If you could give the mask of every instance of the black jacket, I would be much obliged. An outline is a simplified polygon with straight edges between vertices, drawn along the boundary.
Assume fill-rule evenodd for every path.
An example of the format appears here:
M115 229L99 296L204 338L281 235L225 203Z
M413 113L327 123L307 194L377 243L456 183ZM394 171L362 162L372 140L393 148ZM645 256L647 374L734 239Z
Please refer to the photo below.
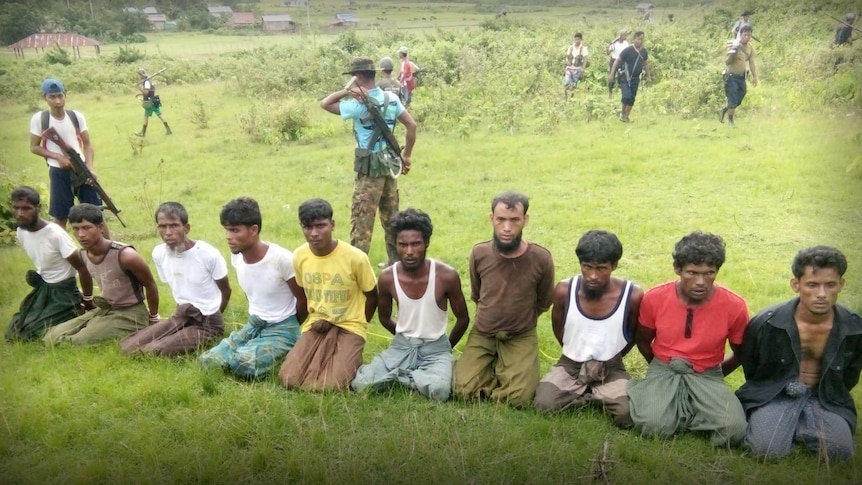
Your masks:
M753 409L765 404L781 393L787 384L798 379L801 350L800 337L793 314L800 300L797 298L763 310L750 321L745 334L741 356L746 382L736 393L748 416ZM855 405L849 391L857 384L862 368L862 317L844 307L836 305L834 323L825 347L821 368L821 376L817 391L820 402L824 408L844 418L850 426L851 431L855 433L857 417Z

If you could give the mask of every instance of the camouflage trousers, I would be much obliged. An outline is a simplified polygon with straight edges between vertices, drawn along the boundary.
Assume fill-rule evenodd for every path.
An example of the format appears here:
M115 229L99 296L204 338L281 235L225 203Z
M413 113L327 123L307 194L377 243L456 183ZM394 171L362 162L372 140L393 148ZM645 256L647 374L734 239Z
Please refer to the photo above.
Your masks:
M381 225L385 232L386 250L389 264L394 263L398 258L395 246L394 236L389 227L390 221L399 210L399 197L397 185L397 180L387 177L371 177L357 173L356 175L352 199L350 244L368 254L370 249L375 217L379 207Z

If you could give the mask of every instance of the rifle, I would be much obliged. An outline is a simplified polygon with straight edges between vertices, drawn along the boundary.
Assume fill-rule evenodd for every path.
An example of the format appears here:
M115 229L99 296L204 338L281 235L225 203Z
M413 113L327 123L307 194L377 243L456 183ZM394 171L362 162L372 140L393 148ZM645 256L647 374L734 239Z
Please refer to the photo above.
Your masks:
M163 72L168 68L166 67L165 67L149 76L144 79L140 80L134 84L136 86L150 80Z
M369 98L360 86L359 93L361 101L366 107L371 116L376 127L381 133L389 151L398 162L400 170L396 173L392 173L390 168L390 173L393 178L397 178L403 168L403 160L401 156L401 148L397 140L388 126L375 101ZM350 91L357 79L354 75L343 88ZM371 149L374 147L367 147Z
M71 161L75 175L73 179L81 184L85 183L93 187L102 200L104 205L103 210L106 208L115 215L124 228L126 226L119 215L120 211L99 183L93 173L86 165L81 156L62 139L53 127L46 129L42 134L42 138L52 141L61 148Z

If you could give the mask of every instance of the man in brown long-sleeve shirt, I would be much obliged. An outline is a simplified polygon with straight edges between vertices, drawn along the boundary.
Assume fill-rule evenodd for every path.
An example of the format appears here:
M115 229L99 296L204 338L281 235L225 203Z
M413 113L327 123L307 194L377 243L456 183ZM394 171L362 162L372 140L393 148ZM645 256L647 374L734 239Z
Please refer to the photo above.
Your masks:
M538 315L550 308L555 283L553 258L548 250L536 244L522 240L522 232L529 219L527 212L530 201L525 195L515 192L504 192L492 200L490 219L494 229L493 240L475 245L470 256L471 298L477 305L475 324L468 337L462 356L455 364L453 389L455 394L468 399L485 397L519 406L527 406L531 404L539 378L538 341L536 328Z

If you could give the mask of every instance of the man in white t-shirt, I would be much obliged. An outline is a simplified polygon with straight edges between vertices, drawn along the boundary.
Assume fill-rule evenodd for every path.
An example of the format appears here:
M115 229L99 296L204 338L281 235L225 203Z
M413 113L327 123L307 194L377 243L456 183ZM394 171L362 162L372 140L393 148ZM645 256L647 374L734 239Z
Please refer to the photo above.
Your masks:
M612 72L613 65L623 51L630 45L627 40L628 30L624 28L620 30L617 38L608 45L607 51L610 56L609 65L609 77L610 81L608 82L609 96L611 98L613 91L617 73Z
M293 347L300 335L300 323L307 315L305 294L296 281L291 251L273 243L261 241L260 236L262 218L258 202L245 196L228 202L221 211L220 221L225 230L228 246L232 254L231 263L236 269L239 283L248 298L249 306L247 323L239 330L233 332L216 346L201 355L198 361L206 368L222 367L243 379L258 379L264 377L278 364Z
M49 167L49 213L57 224L65 230L69 211L75 203L75 197L81 203L89 203L100 207L103 203L95 190L79 177L75 177L72 164L68 157L58 145L48 139L43 142L42 133L47 129L53 127L66 144L78 152L88 168L93 172L94 152L85 118L81 112L65 109L66 89L58 79L44 79L41 88L43 96L50 110L34 113L30 123L30 152L46 160Z
M10 197L13 212L18 226L16 232L18 241L37 269L27 272L26 281L33 289L23 300L17 313L13 316L5 335L7 340L30 340L40 338L48 328L76 317L82 303L86 309L94 309L92 277L79 257L73 240L62 228L45 220L40 217L41 208L39 192L28 186L20 186L13 190ZM84 293L82 298L75 281L77 273Z
M223 335L224 325L222 315L229 301L231 292L225 260L219 251L206 242L188 238L190 229L187 210L178 202L164 202L155 211L155 220L158 232L164 242L153 249L152 255L160 281L168 284L178 306L174 314L168 319L154 324L133 333L120 342L121 351L128 354L136 352L171 357L187 354L209 345Z

